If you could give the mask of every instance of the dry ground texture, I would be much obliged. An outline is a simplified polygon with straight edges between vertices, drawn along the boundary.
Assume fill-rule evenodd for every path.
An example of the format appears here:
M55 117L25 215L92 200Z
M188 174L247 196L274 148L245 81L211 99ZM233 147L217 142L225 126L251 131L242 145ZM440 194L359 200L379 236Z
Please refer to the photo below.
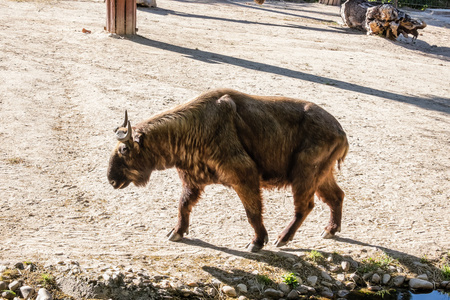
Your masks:
M438 267L450 249L450 20L425 12L410 12L428 22L415 45L406 40L394 42L375 36L369 36L340 25L339 8L316 4L269 2L261 6L241 0L219 1L189 1L159 0L157 9L138 9L138 37L127 39L112 37L104 31L106 13L104 1L18 1L0 0L0 193L0 261L50 261L72 259L86 265L104 263L148 268L151 272L181 277L210 278L258 271L276 279L291 269L269 258L285 252L300 254L316 250L326 255L334 253L362 262L383 252L400 259L408 272L419 272L407 262L427 259ZM243 249L253 234L239 199L233 191L220 186L211 186L193 211L190 232L184 242L174 243L166 240L166 235L176 222L178 200L181 189L175 170L155 172L146 188L131 187L116 191L107 183L106 170L110 152L116 143L112 129L122 122L124 109L128 110L133 123L188 100L207 89L227 87L258 95L281 95L305 99L321 105L339 120L348 134L351 149L337 180L346 193L342 231L335 240L323 240L319 236L329 217L328 207L319 201L289 246L279 249L269 244L261 254L249 254ZM265 191L265 221L272 243L294 214L290 190Z

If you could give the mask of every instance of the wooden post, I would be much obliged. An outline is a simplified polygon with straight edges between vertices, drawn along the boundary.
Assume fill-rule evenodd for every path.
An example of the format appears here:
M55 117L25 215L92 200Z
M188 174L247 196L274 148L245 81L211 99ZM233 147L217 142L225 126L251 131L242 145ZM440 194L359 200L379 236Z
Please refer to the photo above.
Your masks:
M107 17L106 18L107 22L106 29L108 32L115 33L119 35L132 35L136 34L136 0L106 0Z

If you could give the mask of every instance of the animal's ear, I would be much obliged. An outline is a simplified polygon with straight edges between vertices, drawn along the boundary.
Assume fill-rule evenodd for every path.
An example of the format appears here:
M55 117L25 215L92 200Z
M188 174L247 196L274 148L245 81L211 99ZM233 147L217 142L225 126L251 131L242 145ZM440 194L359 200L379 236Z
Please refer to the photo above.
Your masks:
M217 100L217 102L219 105L223 105L224 107L228 107L232 109L234 111L236 111L236 105L234 101L233 100L230 95L226 94Z
M137 132L134 136L133 139L133 141L139 145L141 147L143 147L144 134L142 133Z

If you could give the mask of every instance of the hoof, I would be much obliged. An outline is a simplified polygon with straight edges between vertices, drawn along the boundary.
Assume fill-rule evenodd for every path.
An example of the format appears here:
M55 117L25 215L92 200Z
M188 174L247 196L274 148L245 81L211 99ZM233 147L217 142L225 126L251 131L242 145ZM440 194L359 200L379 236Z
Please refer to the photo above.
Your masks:
M253 243L249 243L248 245L247 243L246 249L247 247L247 251L254 253L259 252L263 247L264 246L257 245Z
M288 241L286 241L284 242L278 239L277 239L274 244L276 247L282 247L288 244Z
M321 233L321 237L324 239L329 239L334 237L334 234L333 234L326 230L325 230Z
M170 241L177 242L183 239L183 236L176 232L172 229L167 236Z

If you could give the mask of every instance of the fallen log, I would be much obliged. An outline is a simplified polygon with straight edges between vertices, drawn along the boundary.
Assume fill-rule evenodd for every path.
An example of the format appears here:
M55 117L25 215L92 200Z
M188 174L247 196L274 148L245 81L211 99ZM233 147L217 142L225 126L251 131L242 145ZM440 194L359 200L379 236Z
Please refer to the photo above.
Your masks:
M394 40L401 34L407 38L409 33L413 35L412 41L415 41L419 35L418 30L426 27L426 23L422 20L410 18L411 16L389 4L381 4L374 2L369 2L365 0L348 0L343 4L341 6L341 11L340 11L342 19L347 26L361 30L366 32L370 35L375 34Z

